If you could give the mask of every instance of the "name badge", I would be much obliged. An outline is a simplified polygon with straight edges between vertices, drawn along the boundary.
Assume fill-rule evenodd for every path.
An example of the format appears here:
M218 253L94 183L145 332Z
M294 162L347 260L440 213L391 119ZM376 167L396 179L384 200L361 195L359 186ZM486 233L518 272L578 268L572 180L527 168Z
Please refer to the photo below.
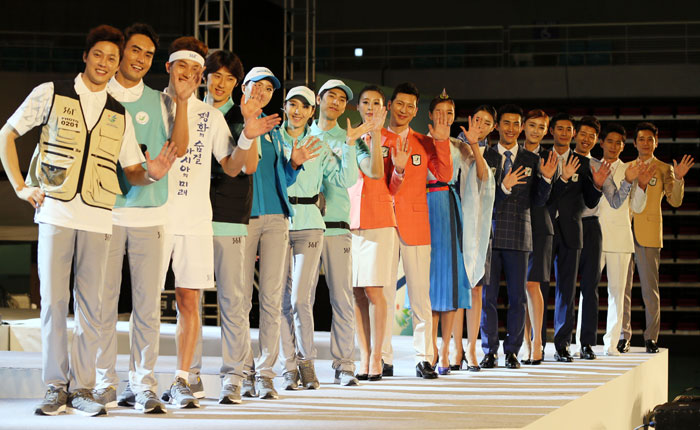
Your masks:
M77 119L71 117L61 116L58 120L58 126L61 128L73 130L75 131L79 131L79 123Z
M526 174L524 175L530 177L532 173L532 169L530 167L526 167L524 173Z
M649 182L650 187L651 186L655 186L657 182L657 178L656 177L652 177Z
M415 166L419 166L421 163L421 155L419 154L416 154L412 155L412 164Z
M572 175L571 180L574 182L578 182L579 176L579 175L575 173L575 174Z

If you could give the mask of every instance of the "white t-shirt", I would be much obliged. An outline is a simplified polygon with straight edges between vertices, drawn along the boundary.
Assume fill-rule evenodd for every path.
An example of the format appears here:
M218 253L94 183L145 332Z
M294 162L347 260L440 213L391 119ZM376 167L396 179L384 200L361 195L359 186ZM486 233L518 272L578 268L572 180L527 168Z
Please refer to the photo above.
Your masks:
M164 225L167 219L166 206L165 204L158 207L126 207L114 208L112 214L113 224L126 227L144 227ZM113 77L109 82L107 86L108 93L118 101L127 103L136 101L141 98L144 88L143 80L139 82L136 86L129 88L125 88ZM166 93L161 93L161 112L167 135L170 136L172 132L172 124L174 124L174 118L168 118L170 110L169 106L174 103ZM149 154L151 158L155 158L159 154Z
M112 234L112 211L86 205L78 193L71 201L65 202L47 197L35 213L34 221L73 229L99 233ZM54 93L54 86L52 82L48 82L35 87L22 104L7 121L20 135L24 135L30 130L48 120ZM95 92L89 91L80 74L74 80L74 88L79 97L87 128L92 129L98 120L106 103L107 93L106 89ZM125 114L125 128L118 162L124 167L142 163L145 161L137 142L130 116Z
M210 189L212 153L218 162L233 152L233 139L223 115L219 110L199 100L193 95L188 102L188 118L189 142L186 154L176 160L168 174L168 201L166 205L167 217L166 229L167 234L184 235L212 235L212 211L209 193ZM174 120L175 114L175 104L173 103L168 117ZM168 129L172 129L172 124L167 124Z

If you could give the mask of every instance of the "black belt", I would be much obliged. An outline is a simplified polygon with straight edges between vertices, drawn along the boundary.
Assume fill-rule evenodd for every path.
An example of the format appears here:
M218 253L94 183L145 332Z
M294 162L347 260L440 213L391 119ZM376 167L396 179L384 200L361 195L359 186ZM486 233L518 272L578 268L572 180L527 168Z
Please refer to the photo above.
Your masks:
M341 221L337 221L339 222L325 222L326 229L327 228L337 228L350 230L350 226L348 223Z
M312 197L298 197L292 196L288 197L289 202L292 204L316 204L319 198L318 194Z
M426 185L427 188L439 188L449 186L449 184L444 182L437 181L435 182L431 182Z

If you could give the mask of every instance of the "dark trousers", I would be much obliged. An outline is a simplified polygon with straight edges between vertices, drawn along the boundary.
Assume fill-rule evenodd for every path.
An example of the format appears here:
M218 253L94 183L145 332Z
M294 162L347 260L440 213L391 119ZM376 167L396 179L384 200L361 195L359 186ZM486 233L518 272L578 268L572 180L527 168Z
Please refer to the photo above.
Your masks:
M567 247L562 236L558 222L555 222L555 230L553 250L556 282L555 302L554 325L555 332L554 337L555 346L557 350L563 350L569 347L575 323L574 304L575 287L581 250Z
M597 216L582 218L584 240L579 263L580 283L580 288L582 299L579 304L579 312L581 316L581 322L579 328L581 345L595 345L597 341L598 309L599 298L598 293L598 286L601 276L602 233L599 221Z
M526 311L526 281L528 261L528 252L504 249L493 249L491 256L490 273L488 282L483 285L483 302L481 318L481 328L482 348L485 354L497 354L499 347L497 301L499 291L501 270L505 272L509 305L507 315L507 332L503 347L505 354L512 353L517 355L523 341L524 328Z

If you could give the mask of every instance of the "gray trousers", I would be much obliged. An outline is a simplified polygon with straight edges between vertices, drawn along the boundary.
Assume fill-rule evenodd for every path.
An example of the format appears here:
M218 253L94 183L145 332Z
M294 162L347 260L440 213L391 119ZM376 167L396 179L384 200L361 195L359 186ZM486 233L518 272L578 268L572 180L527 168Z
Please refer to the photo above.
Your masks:
M246 236L214 236L214 251L215 273L217 288L217 295L221 320L222 360L220 371L223 386L228 384L239 385L244 377L244 367L247 361L252 360L249 316L252 304L249 296L246 301L245 292L244 262L246 242ZM194 359L201 364L201 333L196 351L200 355Z
M288 248L289 238L288 222L285 216L281 214L273 215L264 215L250 219L248 227L248 235L246 239L244 269L244 284L243 299L250 309L252 297L256 255L259 254L259 289L258 293L260 313L259 346L259 355L253 364L253 355L251 351L243 372L250 373L256 371L262 376L272 378L276 376L273 368L279 354L280 338L281 309L283 286L284 264Z
M322 229L289 231L289 248L285 265L285 284L282 302L282 317L281 328L280 361L288 372L297 369L298 361L313 360L317 358L317 351L314 344L314 327L313 308L319 272L319 266L324 238Z
M644 332L644 339L657 341L660 329L660 309L659 276L660 248L648 247L640 246L635 237L634 243L635 247L634 261L630 263L625 293L623 323L622 332L620 338L630 340L632 335L631 324L631 296L634 268L635 263L639 274L643 301L645 306L646 326Z
M105 274L105 267L111 235L102 233L90 232L40 223L38 238L38 266L41 300L42 378L45 384L74 391L80 389L93 389L95 384L95 361L100 333L100 315L101 297ZM71 262L74 266L74 331L69 359L66 320L70 298L69 284L70 285Z
M323 262L326 282L329 289L329 295L332 308L331 341L331 355L333 359L332 368L354 372L355 330L354 298L352 290L352 236L349 232L342 235L324 237L321 258Z
M163 226L139 227L126 227L114 225L106 266L101 312L101 333L98 343L96 363L97 377L96 388L117 387L119 383L115 368L117 353L117 340L116 327L118 316L118 306L122 277L122 268L124 253L128 251L131 278L132 310L130 321L130 345L129 380L132 389L135 393L147 390L157 391L157 383L154 372L159 350L160 309L163 243Z

